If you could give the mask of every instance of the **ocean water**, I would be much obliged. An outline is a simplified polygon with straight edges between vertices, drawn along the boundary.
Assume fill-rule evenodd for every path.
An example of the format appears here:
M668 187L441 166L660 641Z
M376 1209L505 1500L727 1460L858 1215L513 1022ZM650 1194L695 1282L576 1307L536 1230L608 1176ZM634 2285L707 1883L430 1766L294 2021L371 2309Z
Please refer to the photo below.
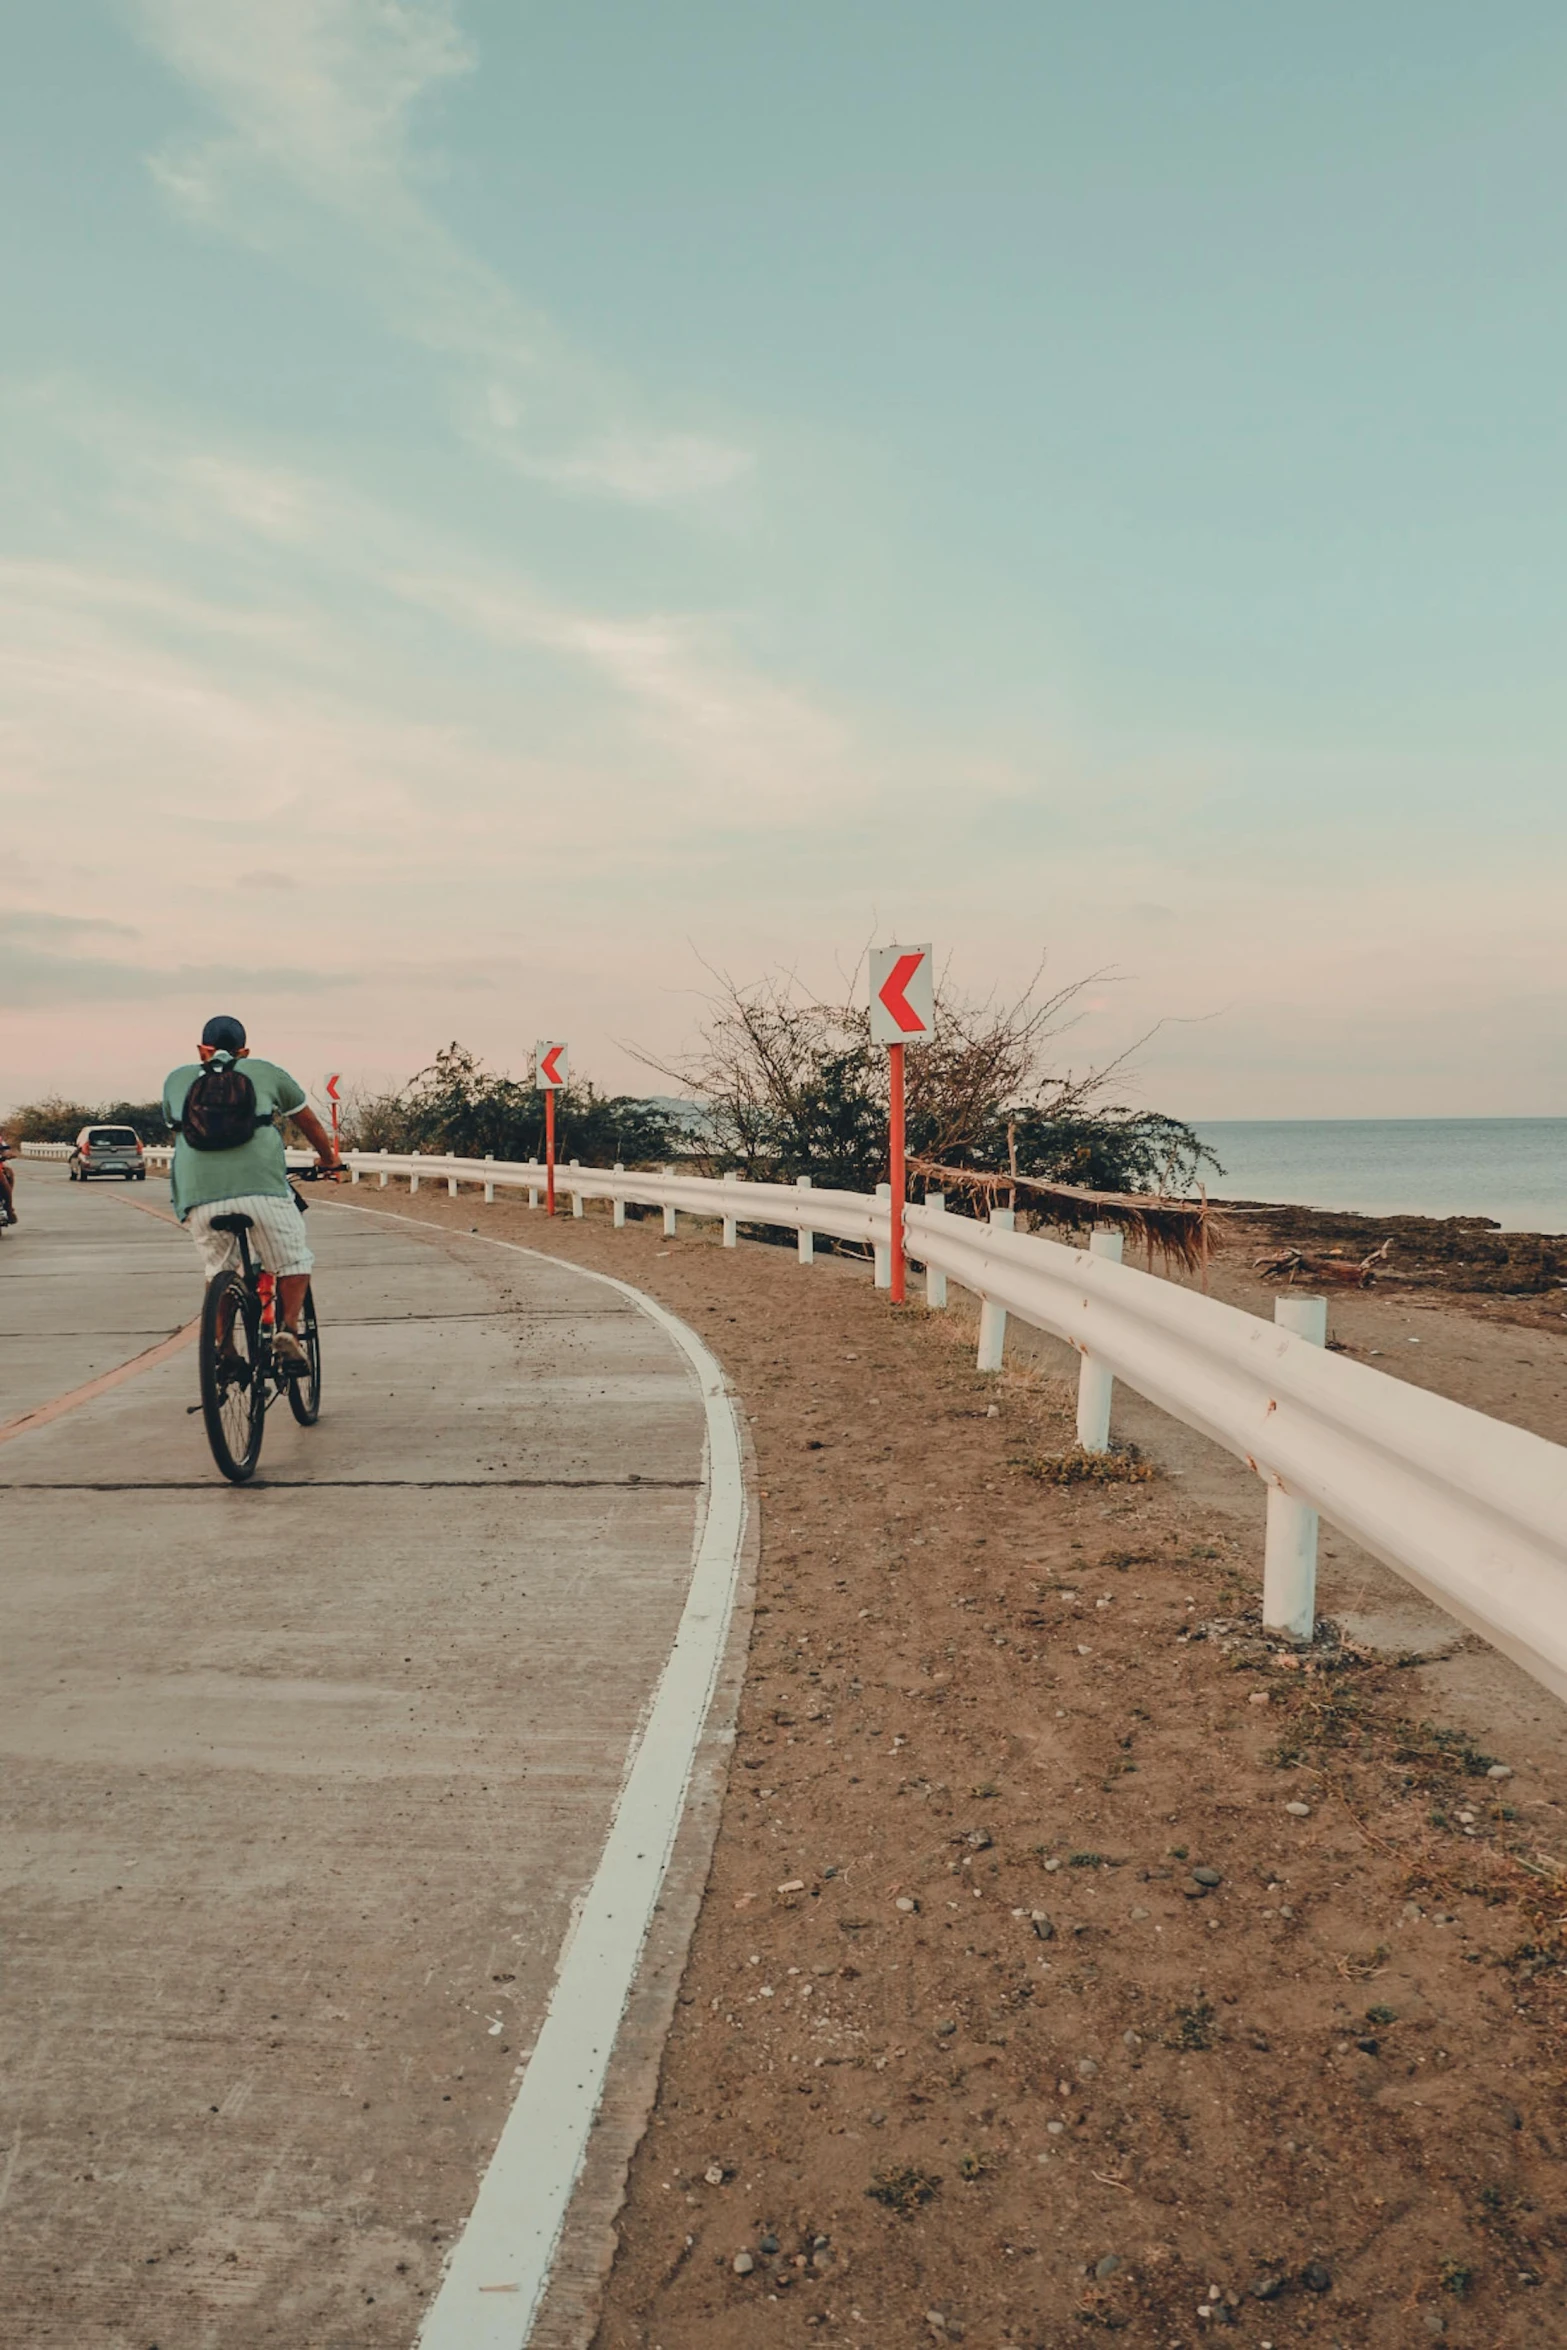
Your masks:
M1567 1118L1498 1119L1229 1121L1199 1123L1195 1129L1225 1167L1224 1176L1206 1175L1212 1197L1259 1200L1365 1212L1488 1216L1506 1230L1567 1233Z

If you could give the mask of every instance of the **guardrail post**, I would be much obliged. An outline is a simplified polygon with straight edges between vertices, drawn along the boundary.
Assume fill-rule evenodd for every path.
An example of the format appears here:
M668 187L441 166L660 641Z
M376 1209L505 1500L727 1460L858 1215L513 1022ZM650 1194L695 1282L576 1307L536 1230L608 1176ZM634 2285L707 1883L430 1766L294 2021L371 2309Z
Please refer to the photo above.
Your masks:
M1314 1636L1319 1513L1270 1479L1268 1484L1263 1596L1263 1628L1307 1643ZM1325 1346L1327 1302L1324 1297L1290 1296L1275 1300L1274 1323L1315 1345Z
M676 1224L677 1210L673 1204L665 1204L662 1210L662 1220L663 1236L673 1238L676 1234ZM672 1177L674 1173L673 1167L667 1166L661 1170L665 1176Z
M358 1186L361 1180L361 1170L357 1164L352 1164L350 1168L351 1180L351 1186Z
M982 1372L998 1372L1002 1367L1007 1316L1004 1308L985 1297L981 1303L976 1369ZM1015 1211L1010 1209L993 1209L989 1217L991 1229L1012 1231L1015 1226Z
M539 1202L539 1186L535 1181L528 1184L527 1201L529 1209L537 1209ZM538 1162L534 1160L527 1163L530 1172L536 1168Z
M410 1196L416 1195L419 1189L421 1179L418 1173L411 1172L409 1178Z
M378 1188L387 1188L390 1180L390 1176L388 1170L382 1169L379 1174L378 1181Z
M585 1213L585 1206L583 1194L578 1190L571 1193L572 1201L572 1213L575 1218L582 1218ZM570 1167L580 1167L581 1163L580 1158L573 1158L568 1163Z
M612 1220L614 1229L623 1229L625 1225L626 1202L622 1196L615 1194L612 1200ZM619 1175L625 1172L624 1163L616 1162L612 1170L614 1174Z
M1078 1447L1088 1453L1105 1453L1109 1448L1109 1435L1114 1378L1107 1366L1084 1351L1080 1366L1076 1423ZM1091 1232L1088 1253L1119 1263L1123 1257L1124 1235L1119 1229L1098 1226Z
M925 1297L927 1308L934 1310L944 1310L948 1303L947 1274L926 1264L925 1269ZM938 1213L946 1213L946 1200L943 1191L935 1190L924 1193L924 1205Z
M732 1249L737 1246L738 1232L738 1216L726 1214L722 1220L722 1246ZM746 1179L740 1171L732 1171L729 1180L735 1182L742 1182Z
M458 1192L458 1180L455 1175L449 1174L447 1180L448 1197L456 1197Z
M802 1225L797 1231L797 1250L799 1263L808 1265L814 1262L814 1233ZM809 1191L812 1187L812 1179L808 1174L796 1177L796 1188Z
M892 1252L890 1238L887 1243L874 1242L874 1284L877 1289L890 1291ZM892 1189L890 1182L880 1182L875 1186L876 1198L887 1202L890 1228Z
M487 1204L493 1204L495 1197L494 1179L486 1178L484 1185L484 1199ZM494 1152L486 1152L485 1156L486 1162L493 1163L494 1157Z

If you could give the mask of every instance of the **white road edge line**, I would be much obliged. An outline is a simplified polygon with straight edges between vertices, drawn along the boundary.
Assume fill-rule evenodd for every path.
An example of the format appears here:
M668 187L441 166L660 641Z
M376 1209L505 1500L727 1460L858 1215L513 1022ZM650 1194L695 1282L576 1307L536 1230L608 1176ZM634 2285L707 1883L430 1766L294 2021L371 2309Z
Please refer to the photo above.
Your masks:
M597 1281L619 1292L663 1329L693 1367L705 1410L704 1507L696 1532L691 1580L675 1639L632 1753L596 1873L562 1949L544 2022L474 2205L417 2338L417 2350L526 2350L584 2159L611 2057L683 1814L694 1763L722 1661L740 1572L747 1516L741 1433L719 1364L695 1333L646 1294L617 1278L490 1235L448 1234L511 1250ZM374 1209L351 1209L405 1225L414 1220Z

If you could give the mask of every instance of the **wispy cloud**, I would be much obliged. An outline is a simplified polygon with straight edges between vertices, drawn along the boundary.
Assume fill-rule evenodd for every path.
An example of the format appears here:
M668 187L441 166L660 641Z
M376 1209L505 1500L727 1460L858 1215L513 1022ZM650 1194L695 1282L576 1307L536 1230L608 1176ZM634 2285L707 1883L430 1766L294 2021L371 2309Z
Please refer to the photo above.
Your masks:
M138 935L122 924L85 918L0 910L0 1007L18 1012L131 998L145 1000L204 991L211 995L234 994L261 987L269 994L347 984L347 975L294 969L285 973L222 962L168 966L91 952L91 942L105 935L133 939Z
M222 125L219 131L169 140L148 160L169 202L190 221L334 276L374 302L397 331L455 365L461 378L458 414L469 437L526 475L565 491L643 506L674 505L720 492L752 468L752 454L709 434L658 429L625 413L631 404L594 363L442 224L427 199L429 171L413 139L417 111L474 69L476 53L443 0L170 0L129 0L140 33Z
M675 813L740 829L795 827L862 801L872 780L846 725L817 701L765 674L724 615L596 611L562 597L466 538L336 479L157 421L56 379L41 392L11 395L35 437L47 430L61 446L61 465L94 469L93 493L155 544L151 563L0 562L0 608L16 615L0 668L42 686L55 662L109 680L136 713L165 691L185 733L246 678L330 681L341 698L382 701L381 639L411 609L436 618L471 648L525 647L570 681L588 674L612 694L600 716L612 727L633 723L629 774L616 799L648 803L647 746L661 751L657 816L626 806L630 829L665 828ZM197 550L220 587L203 594L164 580L169 554ZM164 672L172 646L228 646L221 664Z
M623 431L582 450L555 458L535 458L507 445L501 453L525 475L564 489L614 497L635 505L662 506L726 488L753 470L753 456L722 442L693 435L672 435L657 439L638 439Z

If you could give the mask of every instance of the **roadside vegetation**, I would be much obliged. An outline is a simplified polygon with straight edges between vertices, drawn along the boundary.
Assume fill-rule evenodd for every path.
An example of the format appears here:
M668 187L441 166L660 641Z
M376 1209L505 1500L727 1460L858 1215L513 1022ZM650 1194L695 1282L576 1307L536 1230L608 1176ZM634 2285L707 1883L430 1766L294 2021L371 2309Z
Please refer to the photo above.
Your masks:
M68 1100L59 1096L49 1096L35 1103L22 1105L11 1112L6 1127L14 1140L73 1143L84 1125L97 1124L130 1125L144 1143L166 1140L168 1132L160 1101L146 1102L117 1101L96 1105Z
M934 1035L907 1057L907 1138L910 1157L1002 1176L1008 1173L1111 1192L1185 1193L1206 1165L1223 1172L1189 1126L1167 1115L1113 1101L1113 1089L1127 1073L1129 1053L1102 1067L1063 1067L1062 1042L1075 1023L1083 982L1043 995L1035 985L1011 1002L966 997L943 976L936 989ZM788 1182L805 1173L820 1184L865 1191L887 1174L888 1063L885 1050L871 1042L869 1015L863 1003L822 1001L786 975L746 985L721 977L710 996L694 1050L674 1060L646 1062L702 1108L706 1155L757 1180Z
M887 1053L871 1042L868 1012L860 1004L822 1001L785 976L747 985L721 979L708 999L692 1050L669 1060L638 1056L670 1089L658 1097L608 1096L583 1079L557 1096L558 1153L591 1164L679 1164L694 1172L742 1171L750 1180L787 1183L808 1174L818 1186L867 1191L887 1175ZM1112 1099L1127 1059L1084 1070L1061 1065L1061 1045L1075 1018L1079 986L1042 996L1035 987L1013 1002L967 999L944 982L937 990L935 1036L907 1059L909 1156L987 1176L1032 1178L1109 1193L1190 1194L1205 1166L1223 1172L1189 1126L1168 1115ZM543 1150L543 1098L530 1083L492 1071L455 1040L405 1086L352 1103L344 1138L356 1147L530 1159Z

